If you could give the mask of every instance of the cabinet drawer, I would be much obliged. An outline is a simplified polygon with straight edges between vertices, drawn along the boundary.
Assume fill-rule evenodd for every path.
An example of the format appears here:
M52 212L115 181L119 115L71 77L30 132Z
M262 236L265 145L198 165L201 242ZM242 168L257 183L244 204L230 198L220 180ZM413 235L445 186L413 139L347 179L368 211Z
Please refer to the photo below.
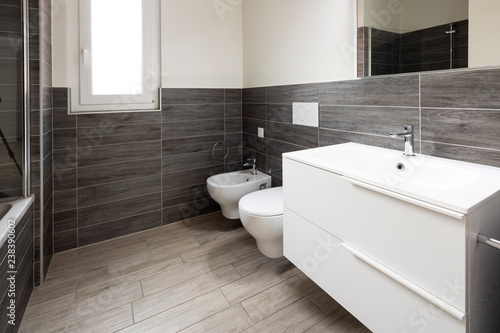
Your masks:
M465 311L466 218L458 214L454 217L356 185L336 174L284 158L284 206L362 253L369 254L372 259L423 288L462 311Z
M284 213L284 253L286 257L371 330L375 332L466 332L465 319L461 320L455 317L459 311L449 305L445 304L444 308L437 306L396 280L355 256L343 246L344 242L334 237L285 208ZM455 316L448 312L455 312Z

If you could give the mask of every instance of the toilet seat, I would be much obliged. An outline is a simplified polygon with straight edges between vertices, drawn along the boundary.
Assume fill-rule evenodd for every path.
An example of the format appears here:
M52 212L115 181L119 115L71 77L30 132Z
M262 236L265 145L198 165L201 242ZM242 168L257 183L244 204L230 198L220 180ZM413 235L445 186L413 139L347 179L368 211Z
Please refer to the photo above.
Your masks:
M254 216L269 217L283 215L283 189L284 188L280 187L273 188L257 191L250 193L241 198L239 202L239 209L246 213Z

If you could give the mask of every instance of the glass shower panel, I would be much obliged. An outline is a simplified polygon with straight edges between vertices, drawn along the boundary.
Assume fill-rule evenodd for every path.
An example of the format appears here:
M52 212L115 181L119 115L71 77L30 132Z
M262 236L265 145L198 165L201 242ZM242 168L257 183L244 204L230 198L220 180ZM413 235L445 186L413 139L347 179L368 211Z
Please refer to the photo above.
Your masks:
M6 197L19 196L23 194L22 166L23 146L23 66L22 14L21 1L0 0L0 200Z

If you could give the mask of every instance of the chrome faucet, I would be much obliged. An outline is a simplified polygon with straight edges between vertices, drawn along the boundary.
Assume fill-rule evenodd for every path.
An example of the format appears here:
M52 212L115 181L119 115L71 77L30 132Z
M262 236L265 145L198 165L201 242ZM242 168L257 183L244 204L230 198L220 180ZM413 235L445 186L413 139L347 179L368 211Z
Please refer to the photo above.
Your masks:
M251 170L252 175L256 175L257 174L256 165L256 159L254 158L249 158L248 160L247 158L247 163L246 163L242 166L245 167L252 166L252 172Z
M392 133L391 132L390 137L395 138L404 138L404 155L407 156L415 156L414 149L414 129L413 125L407 123L404 127L404 132L395 134L396 133Z

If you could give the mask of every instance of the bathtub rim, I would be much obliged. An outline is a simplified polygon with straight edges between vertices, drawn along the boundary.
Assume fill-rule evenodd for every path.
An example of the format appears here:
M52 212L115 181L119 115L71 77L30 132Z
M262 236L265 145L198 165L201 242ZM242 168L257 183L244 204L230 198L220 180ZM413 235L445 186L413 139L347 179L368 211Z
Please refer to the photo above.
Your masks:
M28 197L24 197L14 200L1 202L0 205L9 204L13 206L10 209L6 214L0 221L0 247L2 247L7 239L8 235L8 225L10 220L14 220L17 225L28 210L31 206L34 200L33 195Z

